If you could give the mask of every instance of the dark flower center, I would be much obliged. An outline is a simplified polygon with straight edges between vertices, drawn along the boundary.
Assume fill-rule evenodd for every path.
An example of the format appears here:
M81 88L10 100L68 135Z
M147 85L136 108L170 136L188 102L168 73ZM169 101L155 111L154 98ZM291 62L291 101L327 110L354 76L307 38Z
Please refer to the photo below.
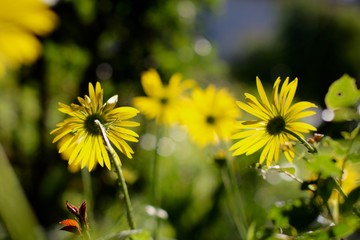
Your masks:
M168 99L164 97L160 99L160 102L162 105L166 105L168 103Z
M211 116L207 116L206 121L207 124L213 125L214 124L216 120L215 117L210 115Z
M100 130L98 125L95 122L95 120L99 120L102 124L105 122L102 116L98 115L99 114L95 114L87 117L84 123L84 127L89 134L94 135L99 135L101 134L101 130Z
M285 121L282 116L277 116L269 121L266 127L267 132L271 135L277 135L281 133L285 129L285 125L286 125Z

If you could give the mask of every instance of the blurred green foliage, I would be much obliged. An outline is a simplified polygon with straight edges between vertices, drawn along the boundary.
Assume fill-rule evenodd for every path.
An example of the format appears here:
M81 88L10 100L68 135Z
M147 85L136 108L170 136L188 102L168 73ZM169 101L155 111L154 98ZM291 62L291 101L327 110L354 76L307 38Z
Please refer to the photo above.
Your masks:
M140 95L140 73L151 67L157 68L166 80L175 72L179 72L204 84L211 82L226 84L222 79L237 79L245 87L251 86L257 75L262 79L272 81L278 76L299 77L299 96L322 104L330 83L346 73L360 80L360 21L358 10L336 5L300 3L282 5L282 24L276 39L267 46L255 46L245 57L231 63L233 71L229 74L227 65L218 58L215 47L204 41L202 24L197 15L204 13L210 14L221 6L221 0L186 1L168 0L143 1L87 0L63 0L53 7L62 22L53 33L43 40L44 54L34 66L24 67L19 71L10 73L0 81L0 140L11 163L39 220L50 239L71 239L70 235L59 231L59 221L68 217L65 207L65 199L79 205L87 195L83 183L83 173L70 173L57 152L49 133L63 117L57 110L57 102L71 103L86 91L88 82L102 81L106 98L119 93L120 104L130 105L133 96ZM319 172L318 181L309 180L308 184L323 184L329 187L325 192L314 192L280 173L269 171L265 173L253 166L257 161L258 155L236 158L234 166L249 228L249 239L274 239L278 235L306 233L300 239L327 239L347 236L360 227L358 218L351 216L338 225L309 233L305 232L314 229L313 223L325 206L318 202L319 198L326 201L335 185L333 178L342 171L333 163L333 155L344 154L344 142L339 143L328 139L322 152L308 164L301 159L295 173L306 179L308 171ZM239 239L226 199L219 166L207 152L196 148L184 137L171 131L163 136L168 148L174 150L160 158L162 207L169 215L162 223L160 234L166 239ZM101 236L126 229L124 209L118 201L113 174L99 168L91 173L93 201L89 215L93 224L97 226L94 235ZM134 145L136 155L133 160L123 161L134 206L136 220L143 229L153 228L152 218L143 207L149 203L150 181L149 164L154 154L154 148L145 149L139 145ZM359 188L351 192L341 211L347 214L353 210L352 206L358 206ZM156 138L154 125L139 117L141 122L140 135L146 133ZM351 161L358 162L359 154L357 150L345 153ZM360 146L357 133L353 135L354 146ZM284 170L294 175L293 169L285 166ZM199 49L194 48L197 42Z
M246 52L240 55L232 64L233 74L241 81L255 81L255 76L259 76L262 80L271 82L279 76L283 78L288 76L292 79L298 76L299 82L298 94L303 98L314 101L324 106L324 97L331 83L339 78L346 73L359 80L360 75L360 50L358 42L360 41L360 28L359 9L350 5L331 3L327 1L293 1L281 4L279 29L274 29L275 35L274 40L261 44L256 42L250 46Z

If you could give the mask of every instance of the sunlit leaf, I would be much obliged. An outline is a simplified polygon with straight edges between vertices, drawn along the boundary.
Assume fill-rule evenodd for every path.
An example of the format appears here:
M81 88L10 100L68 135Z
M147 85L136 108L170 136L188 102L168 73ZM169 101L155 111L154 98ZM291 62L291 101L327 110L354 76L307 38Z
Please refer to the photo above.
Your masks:
M360 92L357 88L355 79L350 77L349 75L345 74L339 79L332 83L325 97L325 101L326 105L329 109L344 108L351 107L356 105L360 98Z
M345 237L351 234L357 230L359 228L360 224L360 219L356 217L347 217L344 221L339 223L333 227L332 227L330 232L328 233L331 234L331 237L336 238Z
M324 138L322 142L323 143L323 147L326 147L330 149L332 153L336 153L338 155L344 155L348 153L347 151L348 151L347 147L343 146L338 140L335 140L328 136ZM324 150L323 148L322 150Z
M108 240L112 239L125 240L131 239L132 240L151 240L152 238L149 232L145 230L140 229L136 229L134 230L127 230L117 233L110 234L104 237L99 239L100 240Z
M350 132L341 132L341 133L344 138L344 139L348 140L352 140L353 139L358 135L360 128L360 124L358 124L356 128L349 133Z
M348 212L352 211L354 207L360 207L355 204L358 203L360 198L360 187L357 188L356 188L349 193L347 199L346 197L344 204L343 202L342 208L343 212Z
M284 228L289 227L289 223L288 218L287 216L283 215L283 209L279 207L275 206L270 210L269 215L270 219L274 222L275 226L278 227Z
M334 115L334 117L332 120L332 121L337 122L341 122L355 120L359 119L359 115L356 107L350 107L346 108L341 108L333 109L332 111Z
M360 225L360 221L359 218L355 217L348 217L343 219L343 221L331 227L318 230L305 233L300 236L295 238L297 240L308 240L313 239L320 240L341 239L348 236L352 234L358 229Z
M321 154L314 156L314 158L310 160L308 166L310 170L317 173L321 173L322 177L335 176L339 176L341 173L341 169L337 166L333 160L333 157L330 155L324 155L326 154L320 155Z

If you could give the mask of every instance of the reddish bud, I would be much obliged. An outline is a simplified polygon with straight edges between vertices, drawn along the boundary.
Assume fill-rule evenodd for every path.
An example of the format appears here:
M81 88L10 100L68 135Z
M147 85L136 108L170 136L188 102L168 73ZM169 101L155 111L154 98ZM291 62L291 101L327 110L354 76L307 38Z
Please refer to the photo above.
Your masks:
M312 138L308 138L307 141L308 143L313 144L320 141L324 136L323 134L315 133L313 137Z
M76 206L72 204L67 201L66 202L66 206L69 212L73 214L77 217L79 216L79 210Z
M315 133L313 139L314 137L315 142L319 142L324 136L324 134Z
M62 230L70 232L77 234L80 234L81 232L80 226L79 225L77 221L72 219L66 219L58 223L64 226L59 230Z
M307 141L309 144L314 144L315 142L316 141L312 138L308 138Z
M84 223L84 225L86 225L86 221L87 217L86 209L87 205L85 200L81 205L79 209L79 212L80 216Z

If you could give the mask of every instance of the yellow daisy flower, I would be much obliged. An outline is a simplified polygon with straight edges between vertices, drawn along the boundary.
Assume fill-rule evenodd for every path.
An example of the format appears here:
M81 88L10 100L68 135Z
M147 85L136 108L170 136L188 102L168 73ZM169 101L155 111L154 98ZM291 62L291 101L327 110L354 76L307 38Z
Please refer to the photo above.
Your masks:
M343 167L344 161L344 159L336 157L337 161L336 163L339 168L342 169L342 177L340 181L343 192L347 195L353 190L358 187L360 186L360 163L350 162L352 161L346 161L344 166ZM333 206L338 204L340 199L340 202L343 202L344 200L342 196L338 191L339 190L333 190L333 191L328 201Z
M179 122L180 118L181 106L181 102L185 91L193 87L196 83L192 80L185 80L181 82L181 74L176 74L172 75L167 86L163 86L159 75L156 70L150 69L142 74L141 81L144 91L147 97L136 97L133 102L136 107L149 119L155 119L158 124L170 125Z
M42 0L2 0L0 3L0 78L4 73L6 68L16 68L22 64L30 64L38 57L41 51L41 44L35 35L42 36L53 30L57 20L56 16Z
M270 104L260 79L256 77L257 88L260 96L260 100L249 93L245 93L245 97L246 103L238 101L237 104L241 109L258 118L257 120L249 121L241 121L237 123L237 128L241 131L232 136L233 139L241 139L230 147L230 151L236 150L233 153L234 156L242 154L250 155L263 148L259 161L260 164L266 160L266 164L270 166L272 162L278 162L281 149L288 161L291 163L295 155L291 141L301 138L304 138L302 133L307 133L310 131L315 131L316 127L298 120L315 114L315 111L308 110L317 106L312 103L304 101L292 104L297 87L298 82L297 78L290 82L287 77L280 90L279 87L281 81L279 77L274 84Z
M90 172L98 162L102 166L105 164L108 169L111 169L111 164L103 142L101 131L94 120L99 120L106 129L107 136L113 145L130 159L132 158L133 151L126 141L137 142L138 134L127 128L139 126L139 123L128 120L138 114L138 110L131 107L115 107L119 97L116 95L112 97L103 105L103 89L98 81L95 88L89 82L89 96L85 95L85 98L77 97L80 105L76 104L67 105L60 103L59 111L69 115L69 118L57 124L57 128L50 133L56 135L52 143L59 142L59 153L67 152L63 156L68 156L68 161L69 165L75 165L80 164L83 169L86 165ZM64 141L59 141L63 139L67 139Z
M241 114L235 103L235 99L230 94L227 89L216 89L214 85L209 85L205 90L198 88L193 90L191 97L187 102L186 106L184 106L184 114L183 121L188 130L188 131L195 143L202 147L203 147L209 144L217 144L222 140L227 142L233 132L235 120Z

